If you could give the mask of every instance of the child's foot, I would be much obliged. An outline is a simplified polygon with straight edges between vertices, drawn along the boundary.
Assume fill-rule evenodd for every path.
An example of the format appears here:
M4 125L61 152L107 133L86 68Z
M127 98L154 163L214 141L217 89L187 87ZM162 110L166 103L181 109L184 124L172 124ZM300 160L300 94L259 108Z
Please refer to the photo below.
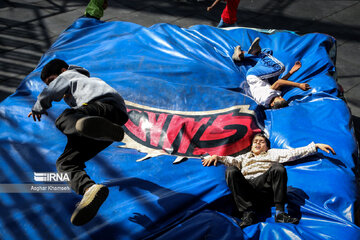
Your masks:
M103 15L104 11L107 7L108 5L107 0L90 0L90 1L87 6L85 12L85 16L95 18L99 20Z
M241 61L244 57L244 52L242 50L240 45L239 45L235 47L234 54L232 56L233 61Z
M86 117L79 119L76 123L75 127L79 134L83 136L97 140L106 141L121 141L124 137L124 131L121 126L113 123L105 118L96 116L89 116L91 117Z
M238 225L242 228L243 228L247 227L256 223L256 215L254 211L247 211L243 213L243 217L240 219L242 220L240 224Z
M275 218L275 222L282 223L288 223L297 224L299 223L299 219L294 217L292 217L286 213L284 212L280 212L282 213L277 214Z
M254 55L256 55L261 52L261 48L259 44L260 40L260 39L258 36L252 43L248 50L248 53Z
M109 192L108 188L103 185L95 184L86 190L86 191L80 203L78 204L71 217L71 223L77 226L83 225L87 223L93 218L95 217L99 209L108 196Z

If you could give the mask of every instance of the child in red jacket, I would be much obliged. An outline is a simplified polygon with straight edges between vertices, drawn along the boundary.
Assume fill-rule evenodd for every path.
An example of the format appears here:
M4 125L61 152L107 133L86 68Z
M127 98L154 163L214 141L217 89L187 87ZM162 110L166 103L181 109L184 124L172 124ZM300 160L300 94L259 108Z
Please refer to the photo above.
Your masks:
M220 28L226 27L230 27L237 26L236 24L237 18L237 10L240 0L226 0L226 6L222 13L220 22L219 23L217 27ZM211 9L221 0L215 0L213 4L207 8L207 11L211 11Z

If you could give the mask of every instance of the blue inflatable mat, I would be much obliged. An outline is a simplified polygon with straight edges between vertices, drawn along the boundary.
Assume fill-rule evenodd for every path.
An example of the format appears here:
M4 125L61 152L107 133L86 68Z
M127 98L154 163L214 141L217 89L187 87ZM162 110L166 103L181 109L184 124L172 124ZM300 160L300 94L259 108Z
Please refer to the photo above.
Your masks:
M345 102L338 98L335 67L336 42L333 37L322 34L307 34L302 36L289 32L271 32L239 28L227 30L198 25L185 30L170 24L158 24L148 28L125 22L104 22L81 17L61 35L40 61L36 69L26 77L16 92L0 104L0 180L0 208L0 239L224 239L360 239L360 229L354 223L357 191L354 171L358 162L356 144L350 124L350 114ZM90 71L91 75L103 79L120 93L126 101L130 118L124 127L126 134L123 143L114 143L86 164L88 173L96 182L108 185L110 193L94 220L78 228L70 223L70 216L81 197L73 193L53 193L49 191L16 191L15 186L41 186L50 182L37 180L35 173L56 173L55 162L66 146L66 138L54 125L55 118L68 106L63 102L55 103L41 122L35 122L27 116L45 84L40 80L40 73L44 65L53 58L60 58L71 64L82 66ZM288 176L288 212L301 218L299 225L274 223L274 209L262 215L262 221L243 230L236 224L237 219L231 216L234 205L224 177L225 169L224 165L204 168L199 159L206 154L234 155L248 151L252 134L262 131L269 133L272 148L292 148L306 145L313 141L330 144L338 154L331 155L324 152L286 165ZM289 107L278 110L265 110L244 94L245 74L251 64L235 64L230 57L238 44L247 49L254 38L261 37L261 46L273 49L275 56L285 64L287 72L298 59L302 62L302 68L289 79L310 84L312 90L286 89L283 96L291 103Z

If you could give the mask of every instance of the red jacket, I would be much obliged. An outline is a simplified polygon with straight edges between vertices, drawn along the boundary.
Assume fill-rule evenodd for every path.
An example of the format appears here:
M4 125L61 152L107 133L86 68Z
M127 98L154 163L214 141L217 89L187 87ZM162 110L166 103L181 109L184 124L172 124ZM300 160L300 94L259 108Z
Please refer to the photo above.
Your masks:
M239 4L240 0L226 0L227 3L225 9L224 9L222 14L221 17L224 22L228 24L232 24L236 23L237 19L237 8Z

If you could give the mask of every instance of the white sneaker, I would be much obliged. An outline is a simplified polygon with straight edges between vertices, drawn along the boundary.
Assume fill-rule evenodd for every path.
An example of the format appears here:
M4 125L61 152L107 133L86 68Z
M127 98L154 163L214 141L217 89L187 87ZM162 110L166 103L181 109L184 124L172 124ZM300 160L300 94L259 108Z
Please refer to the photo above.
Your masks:
M98 184L95 184L88 188L84 195L82 199L78 204L71 217L71 223L77 226L83 225L87 223L96 216L97 213L99 209L108 196L109 192L108 188L106 186Z
M239 45L235 47L234 52L232 56L233 61L241 61L242 59L242 57L241 57L243 54L242 50L240 45Z

